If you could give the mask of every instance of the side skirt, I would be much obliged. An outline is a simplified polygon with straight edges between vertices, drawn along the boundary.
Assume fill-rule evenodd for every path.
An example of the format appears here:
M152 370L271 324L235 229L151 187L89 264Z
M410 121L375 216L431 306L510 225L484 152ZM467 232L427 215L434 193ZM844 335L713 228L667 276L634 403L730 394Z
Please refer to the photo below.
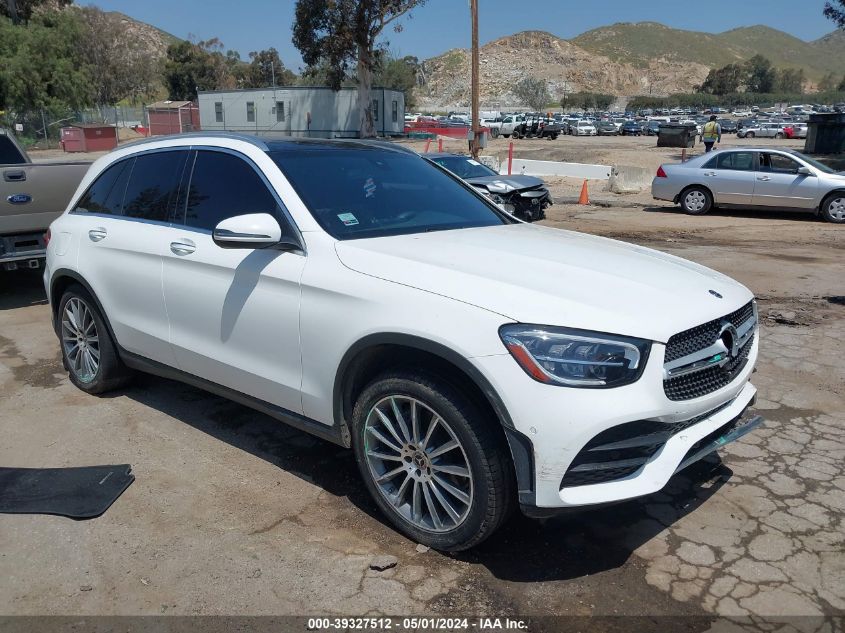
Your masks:
M258 411L293 427L345 448L352 447L348 430L337 425L329 426L307 417L240 392L127 351L121 348L119 352L121 359L128 368L181 382L233 401Z

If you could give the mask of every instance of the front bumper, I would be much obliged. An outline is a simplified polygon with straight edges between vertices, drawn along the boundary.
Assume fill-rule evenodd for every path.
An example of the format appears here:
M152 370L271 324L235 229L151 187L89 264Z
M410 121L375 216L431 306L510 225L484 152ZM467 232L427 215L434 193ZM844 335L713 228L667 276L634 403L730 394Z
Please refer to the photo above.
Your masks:
M737 438L726 425L738 422L755 397L756 389L749 381L758 353L758 342L755 338L747 363L730 384L702 397L681 401L668 400L662 388L664 345L655 343L643 375L636 383L613 389L582 389L552 386L539 383L529 378L508 354L472 359L490 380L510 415L514 428L509 434L512 451L517 456L512 437L519 436L523 439L521 451L528 454L532 462L529 468L517 462L520 505L538 509L557 509L615 502L646 495L661 490L679 469L690 464L690 458L703 447L696 445L716 434L710 441L719 440L722 445ZM682 429L672 435L640 466L617 479L593 484L567 485L564 479L577 456L599 434L612 428L639 421L671 429ZM683 422L699 418L685 429Z

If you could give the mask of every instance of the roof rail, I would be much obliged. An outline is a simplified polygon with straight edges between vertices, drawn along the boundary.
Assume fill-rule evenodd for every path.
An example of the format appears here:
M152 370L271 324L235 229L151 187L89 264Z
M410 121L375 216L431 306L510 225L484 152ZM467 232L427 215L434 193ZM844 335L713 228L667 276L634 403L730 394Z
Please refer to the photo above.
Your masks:
M210 131L207 132L200 131L152 137L137 140L122 146L119 148L133 147L163 140L176 139L192 139L204 137L221 138L244 141L250 143L255 146L264 151L268 150L267 144L261 139L253 135L230 132Z

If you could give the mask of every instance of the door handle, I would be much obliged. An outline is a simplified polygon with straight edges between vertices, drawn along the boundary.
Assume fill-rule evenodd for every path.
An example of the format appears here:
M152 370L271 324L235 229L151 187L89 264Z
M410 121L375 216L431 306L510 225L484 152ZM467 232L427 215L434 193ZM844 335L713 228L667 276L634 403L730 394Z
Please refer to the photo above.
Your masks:
M716 173L714 172L704 172L703 176L713 177L711 176L716 176Z
M195 252L196 246L194 242L184 238L183 240L171 242L170 246L170 250L176 255L182 256L191 254Z
M770 181L771 179L770 177L766 176L760 176L762 177L757 177L757 180L762 181Z
M22 182L26 180L26 172L23 170L5 170L3 173L4 180L8 182Z
M89 230L88 234L90 240L94 242L98 242L104 239L107 235L107 231L104 227L100 227L93 229Z

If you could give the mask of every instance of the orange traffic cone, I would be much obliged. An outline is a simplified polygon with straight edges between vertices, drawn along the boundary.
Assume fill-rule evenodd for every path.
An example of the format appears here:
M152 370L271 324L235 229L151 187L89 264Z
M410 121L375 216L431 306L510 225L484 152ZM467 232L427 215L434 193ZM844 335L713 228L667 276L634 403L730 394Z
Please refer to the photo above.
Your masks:
M587 183L586 178L583 183L580 195L578 202L579 205L590 205Z

